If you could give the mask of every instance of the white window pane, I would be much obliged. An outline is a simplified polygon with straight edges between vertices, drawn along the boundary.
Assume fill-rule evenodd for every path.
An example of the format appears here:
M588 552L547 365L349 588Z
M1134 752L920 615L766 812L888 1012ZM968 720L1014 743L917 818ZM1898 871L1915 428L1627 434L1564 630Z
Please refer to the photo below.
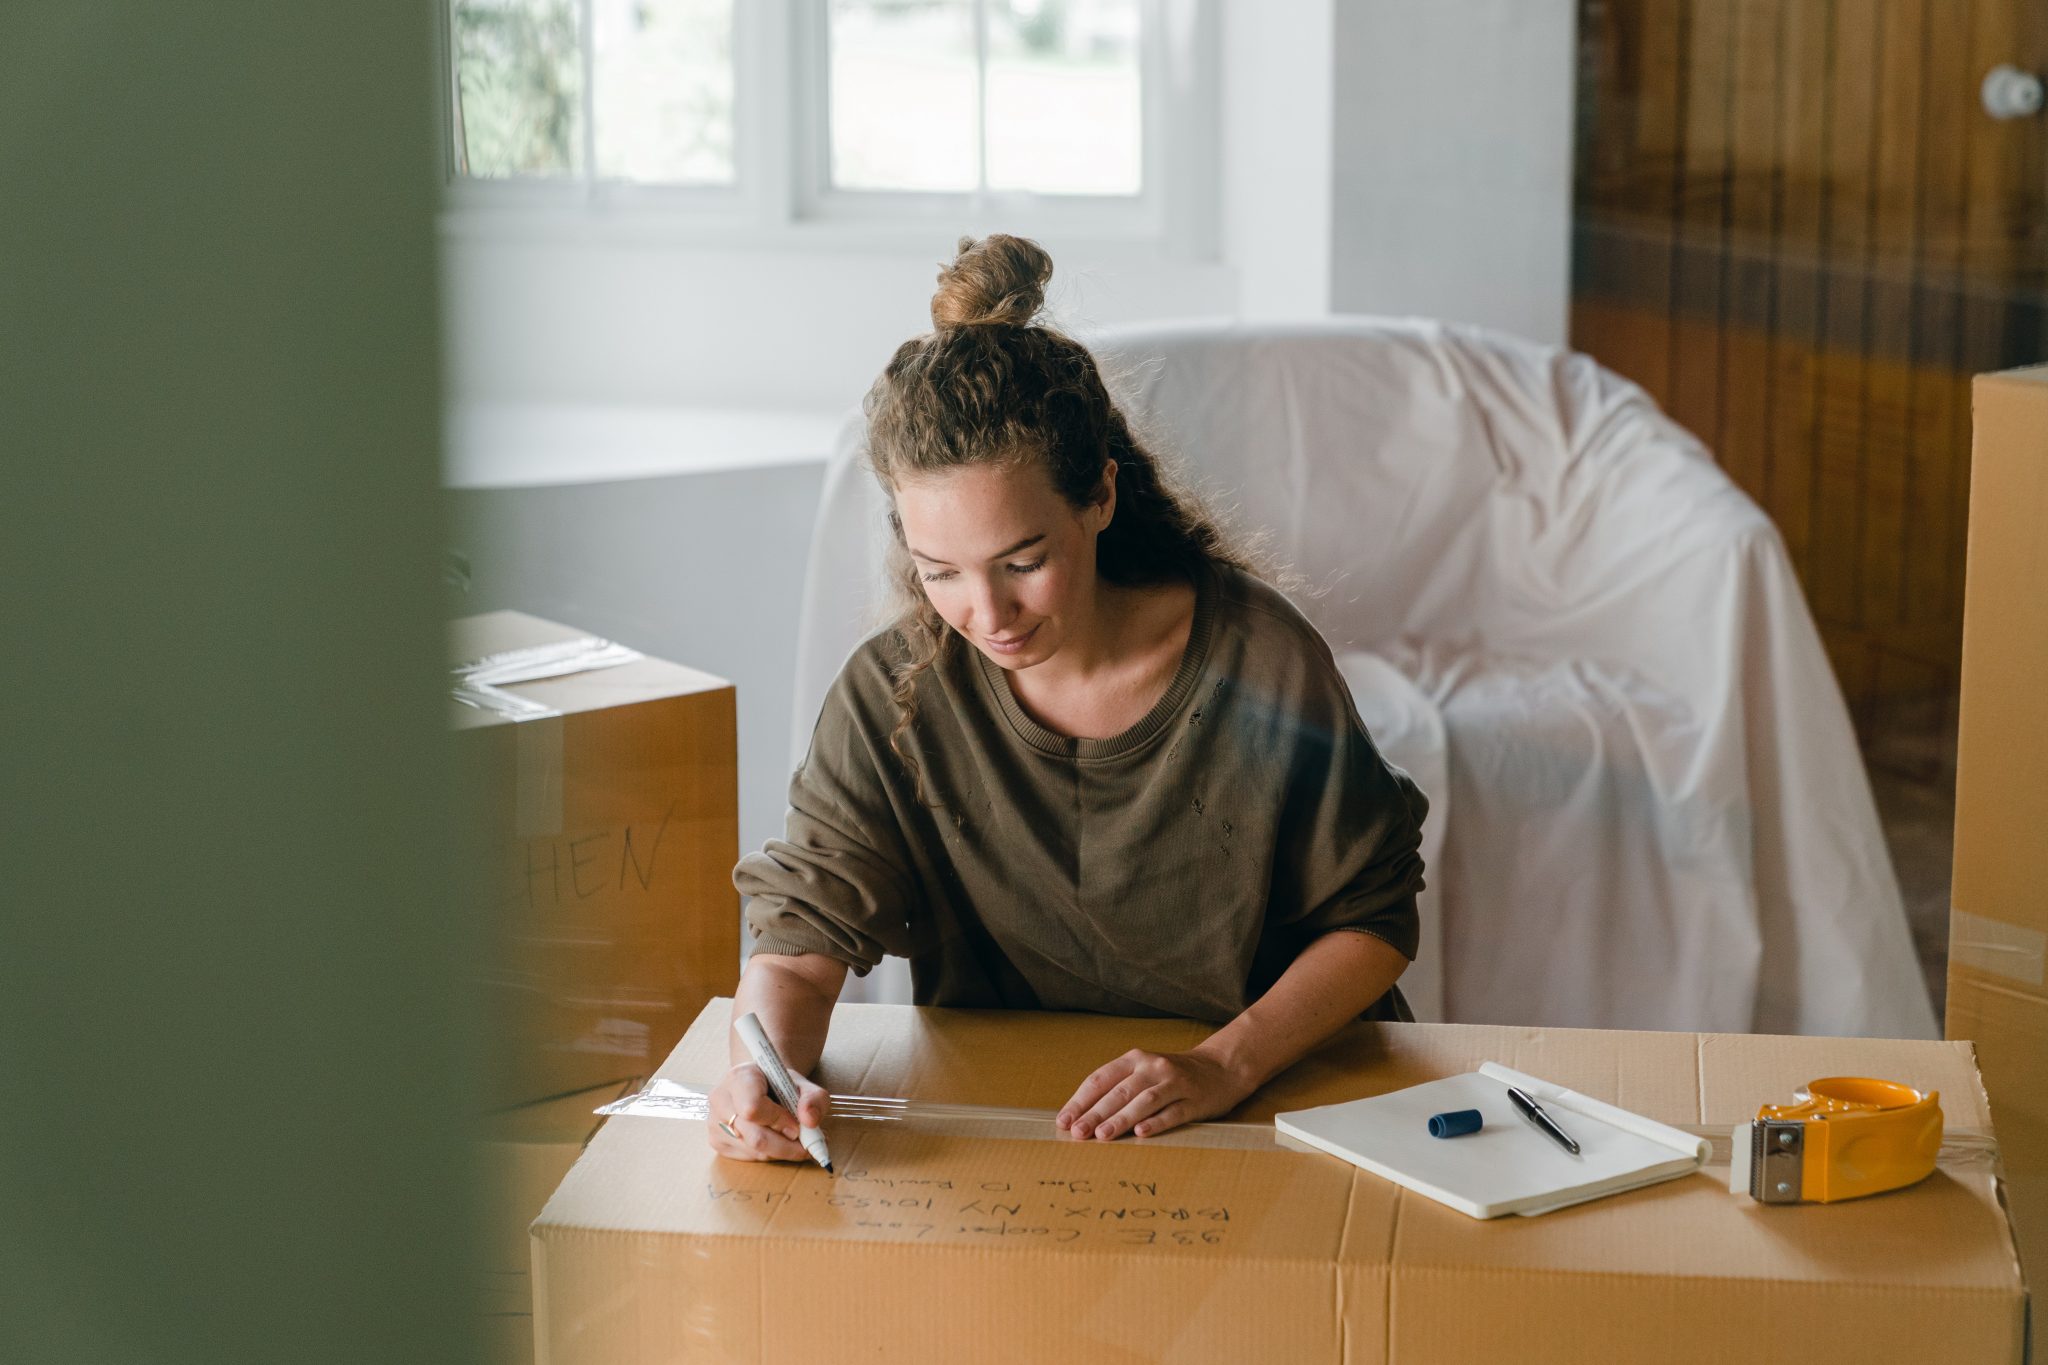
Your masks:
M1142 112L1139 49L1140 16L1137 0L990 0L987 174L990 188L1053 194L1136 195L1142 188Z
M581 169L581 74L575 0L454 0L453 15L460 117L458 133L469 176L483 178L573 175Z
M831 183L840 188L939 191L971 191L977 184L976 124L977 76L971 0L833 0L829 7Z
M734 178L733 0L593 0L593 94L596 173L599 177L672 184L730 184Z

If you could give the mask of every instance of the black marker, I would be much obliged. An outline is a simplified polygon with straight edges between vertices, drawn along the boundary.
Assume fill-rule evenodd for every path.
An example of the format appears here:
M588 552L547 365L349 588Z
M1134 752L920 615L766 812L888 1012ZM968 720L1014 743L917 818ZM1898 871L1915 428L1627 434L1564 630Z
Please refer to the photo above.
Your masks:
M1573 1155L1580 1155L1580 1146L1556 1124L1535 1100L1516 1087L1510 1086L1508 1092L1510 1098L1520 1112L1549 1137Z

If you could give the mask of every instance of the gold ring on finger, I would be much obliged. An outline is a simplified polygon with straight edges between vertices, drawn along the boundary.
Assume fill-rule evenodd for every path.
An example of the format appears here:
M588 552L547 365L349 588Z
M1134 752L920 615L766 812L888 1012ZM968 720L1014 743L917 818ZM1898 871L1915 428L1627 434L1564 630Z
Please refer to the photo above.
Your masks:
M729 1119L719 1119L718 1124L725 1132L735 1140L742 1140L739 1134L732 1123Z

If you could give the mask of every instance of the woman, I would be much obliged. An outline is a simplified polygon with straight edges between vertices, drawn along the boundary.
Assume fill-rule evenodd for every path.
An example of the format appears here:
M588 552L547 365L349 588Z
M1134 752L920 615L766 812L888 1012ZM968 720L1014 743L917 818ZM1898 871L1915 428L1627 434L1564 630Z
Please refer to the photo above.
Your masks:
M1323 639L1163 473L1129 431L1083 346L1034 322L1053 265L1035 243L1000 235L962 243L931 304L935 331L901 346L866 399L870 461L891 499L901 616L851 656L827 696L807 758L792 780L787 836L742 859L735 874L755 940L734 1013L756 1012L793 1073L814 1067L846 970L864 973L888 953L908 956L919 1004L1187 1016L1223 1026L1185 1054L1125 1053L1083 1079L1057 1119L1076 1138L1145 1136L1223 1113L1354 1017L1407 1017L1394 982L1416 950L1423 796L1371 746ZM733 1067L711 1096L710 1143L725 1157L802 1161L796 1118L777 1105L736 1040ZM807 1125L826 1116L825 1092L803 1081L798 1108Z

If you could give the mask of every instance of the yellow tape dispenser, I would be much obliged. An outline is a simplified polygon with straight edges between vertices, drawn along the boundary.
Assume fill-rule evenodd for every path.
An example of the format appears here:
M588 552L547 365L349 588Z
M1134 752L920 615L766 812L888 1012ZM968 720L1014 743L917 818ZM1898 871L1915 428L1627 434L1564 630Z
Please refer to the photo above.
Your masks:
M1798 1093L1796 1104L1761 1106L1757 1119L1735 1130L1730 1190L1769 1204L1842 1201L1909 1186L1931 1174L1942 1142L1943 1121L1938 1092L1923 1092L1895 1082L1859 1077L1817 1079Z

